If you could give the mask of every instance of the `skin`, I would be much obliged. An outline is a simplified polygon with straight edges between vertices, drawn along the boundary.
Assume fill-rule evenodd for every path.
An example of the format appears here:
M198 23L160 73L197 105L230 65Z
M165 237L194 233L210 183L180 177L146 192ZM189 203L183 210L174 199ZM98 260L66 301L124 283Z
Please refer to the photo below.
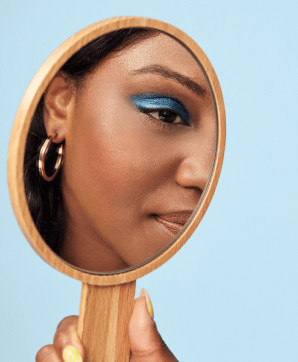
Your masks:
M156 361L163 362L175 362L177 360L162 339L158 331L152 316L149 314L145 294L142 290L140 297L135 300L134 307L129 326L129 338L131 350L130 362L152 362ZM63 361L63 351L65 347L70 346L75 347L83 362L86 354L84 348L78 336L77 332L78 316L70 316L63 319L58 326L54 338L53 344L45 346L39 350L36 356L36 362L58 362Z
M65 141L64 163L62 173L62 190L66 213L65 236L60 256L73 265L92 271L115 271L144 262L167 246L193 212L201 196L211 171L216 145L216 126L213 102L206 80L196 61L187 50L176 41L162 33L144 40L108 56L84 79L81 87L77 88L60 73L51 82L45 95L44 121L48 135L56 135L54 142ZM179 100L191 115L192 126L179 123L179 118L172 124L162 121L159 113L144 114L131 100L132 96L149 93L166 95ZM195 83L203 90L203 94L178 80L180 75ZM172 219L177 214L177 220Z

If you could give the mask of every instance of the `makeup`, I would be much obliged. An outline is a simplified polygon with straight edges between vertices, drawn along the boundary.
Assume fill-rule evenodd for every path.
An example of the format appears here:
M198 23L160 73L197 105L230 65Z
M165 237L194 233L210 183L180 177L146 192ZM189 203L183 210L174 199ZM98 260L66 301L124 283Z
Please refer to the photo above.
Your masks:
M159 223L163 225L168 232L173 236L175 236L183 227L190 217L192 213L192 211L180 211L182 212L177 212L166 214L159 215L155 215L155 218Z
M154 118L158 118L161 122L176 124L182 124L186 126L191 126L192 122L191 117L185 106L178 100L170 96L166 95L151 93L147 93L143 94L135 95L130 97L131 100L138 109L142 112L147 114L151 113Z

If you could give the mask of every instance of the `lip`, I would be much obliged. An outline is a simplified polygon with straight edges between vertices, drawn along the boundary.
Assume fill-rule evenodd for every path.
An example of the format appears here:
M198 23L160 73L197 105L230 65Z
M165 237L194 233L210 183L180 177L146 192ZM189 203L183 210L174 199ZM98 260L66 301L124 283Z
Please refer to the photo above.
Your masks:
M187 210L185 211L179 211L171 213L165 214L154 215L155 219L165 228L167 232L173 236L177 235L181 230L189 219L193 212L193 210L189 211Z

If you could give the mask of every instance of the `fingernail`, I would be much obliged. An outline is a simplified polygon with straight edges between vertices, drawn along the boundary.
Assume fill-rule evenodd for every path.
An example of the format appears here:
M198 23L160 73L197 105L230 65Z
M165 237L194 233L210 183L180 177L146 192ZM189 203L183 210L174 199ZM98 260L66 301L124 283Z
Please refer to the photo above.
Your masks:
M66 346L63 350L63 358L64 362L81 362L83 361L81 356L78 351L74 346Z
M152 319L154 318L154 313L151 300L148 294L148 293L144 287L141 291L140 296L146 297L146 303L148 312Z

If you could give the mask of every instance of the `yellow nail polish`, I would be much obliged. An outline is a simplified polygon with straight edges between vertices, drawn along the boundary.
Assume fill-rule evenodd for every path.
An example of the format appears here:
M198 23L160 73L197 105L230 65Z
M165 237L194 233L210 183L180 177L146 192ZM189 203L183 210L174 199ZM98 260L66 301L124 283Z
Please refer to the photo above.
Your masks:
M152 303L147 291L143 288L141 291L140 296L142 296L146 297L147 311L148 309L149 314L153 320L154 316L154 313Z
M63 350L63 358L64 362L81 362L83 361L81 356L76 348L72 346L66 346Z

